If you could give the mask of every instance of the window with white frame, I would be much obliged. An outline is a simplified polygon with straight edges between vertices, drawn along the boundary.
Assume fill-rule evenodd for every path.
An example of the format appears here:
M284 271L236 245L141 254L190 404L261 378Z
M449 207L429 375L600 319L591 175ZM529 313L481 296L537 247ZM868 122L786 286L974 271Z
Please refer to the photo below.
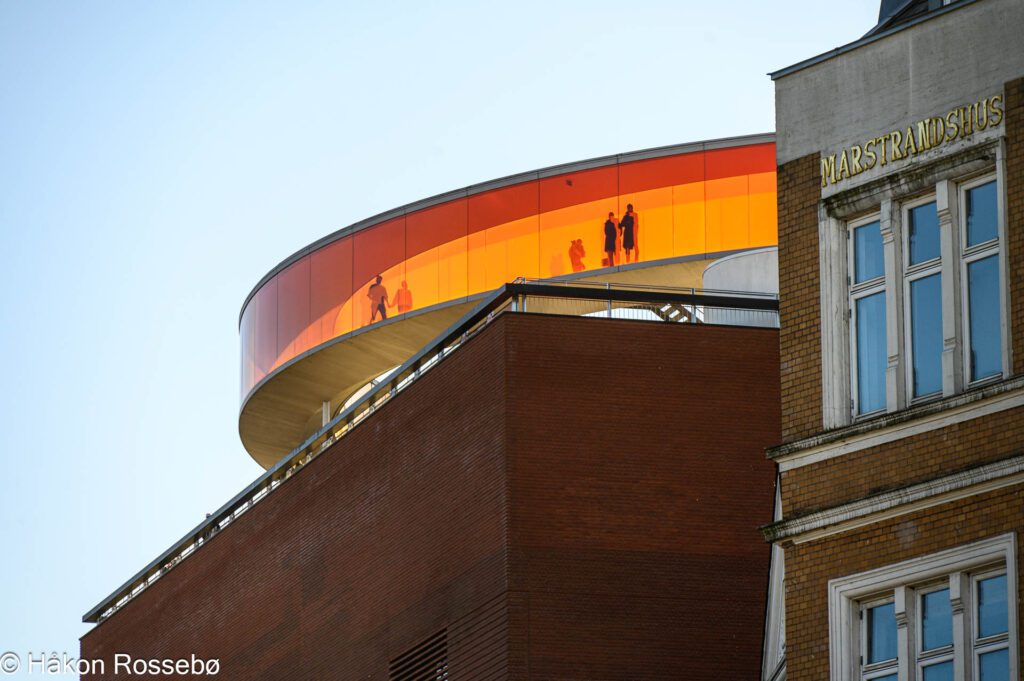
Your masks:
M884 200L878 212L846 223L849 342L849 390L852 417L856 419L957 392L1003 377L1007 368L1005 268L1001 243L1005 240L999 182L994 172L939 182L931 186L933 192L907 198L895 196Z
M904 242L903 254L905 327L907 331L907 371L908 389L911 400L942 394L942 351L943 347L940 227L935 196L905 204L903 210Z
M879 219L874 216L851 225L850 271L851 341L853 364L852 380L854 409L859 416L886 409L886 294L883 244Z
M965 283L964 308L965 372L968 383L983 380L1002 374L1002 320L1000 300L1002 290L1000 269L1000 228L997 183L994 177L986 177L963 185L960 189L960 202L962 206L960 225L961 255L962 262L961 281Z
M1018 681L1016 616L1015 595L1015 537L1009 534L829 583L831 680L842 681Z

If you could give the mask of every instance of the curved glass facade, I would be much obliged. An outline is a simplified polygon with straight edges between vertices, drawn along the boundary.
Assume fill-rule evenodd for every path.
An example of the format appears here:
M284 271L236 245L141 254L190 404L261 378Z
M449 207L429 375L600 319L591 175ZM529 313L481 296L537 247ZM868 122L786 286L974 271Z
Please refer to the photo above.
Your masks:
M389 317L492 290L519 277L550 278L635 262L773 245L777 243L774 143L764 143L679 153L642 160L615 162L554 174L537 172L499 188L478 191L471 188L452 199L424 208L413 208L372 225L340 232L336 239L289 263L264 282L246 304L240 323L243 399L264 376L294 357L329 340ZM625 216L629 203L634 207L631 220Z

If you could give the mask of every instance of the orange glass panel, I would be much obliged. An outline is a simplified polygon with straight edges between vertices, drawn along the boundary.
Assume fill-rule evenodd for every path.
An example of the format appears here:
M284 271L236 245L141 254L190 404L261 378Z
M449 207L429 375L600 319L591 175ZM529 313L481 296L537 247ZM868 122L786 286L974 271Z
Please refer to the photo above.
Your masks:
M719 179L755 173L775 171L775 144L756 145L714 150L705 152L706 158L706 180Z
M406 219L406 274L407 288L400 293L396 311L401 313L430 306L452 298L452 290L462 291L459 295L465 295L466 285L466 257L465 248L467 230L468 202L465 198L453 201L409 214ZM451 247L452 243L461 244L461 249Z
M607 257L604 251L604 224L610 211L617 214L618 200L614 195L599 200L551 211L541 214L540 223L541 276L560 276L557 271L567 274L574 272L573 261L568 251L574 241L580 240L585 255L579 256L576 266L583 265L578 271L592 270L610 266L602 261Z
M523 183L488 191L468 197L468 230L470 234L492 227L524 218L536 214L539 206L538 185L536 181L528 181Z
M405 275L405 220L404 216L358 232L354 235L353 260L353 291L352 310L354 327L361 327L389 316L395 291L400 287ZM371 300L370 290L379 274L382 278L383 290L375 289L375 295L380 295L379 299Z
M387 316L427 307L496 288L518 277L558 277L626 263L621 231L617 232L613 263L606 260L604 224L610 211L618 223L631 203L636 217L634 260L647 261L772 245L777 242L775 151L772 143L689 153L563 173L454 199L368 228L327 245L283 270L261 287L244 311L240 325L242 352L242 385L245 392L276 366L313 347L383 317L368 295L378 273L384 281L375 293Z
M618 199L618 215L621 221L629 205L633 205L634 223L634 248L631 254L632 262L646 261L673 257L673 189L669 186L621 195Z
M353 246L353 237L345 237L315 251L310 257L310 270L311 292L310 300L311 318L310 341L315 345L352 331L353 326L351 305L345 306L352 296Z
M255 370L254 377L257 382L271 371L277 358L277 306L278 280L276 276L265 283L255 295L250 303L255 309L254 324L255 332L254 355Z
M619 192L626 195L656 188L690 183L704 180L704 152L691 153L621 164L619 168Z
M310 316L310 260L307 256L289 266L278 275L277 358L275 367L310 348L307 332Z
M772 246L777 244L777 205L776 172L757 173L749 175L750 205L750 238L752 247Z
M747 175L731 177L709 180L705 183L706 209L706 248L709 253L745 248L749 245L749 204Z
M542 212L540 218L540 268L541 276L559 276L556 271L572 272L598 269L620 263L621 253L613 255L614 263L609 263L604 249L605 243L604 225L610 212L619 218L618 195L618 166L611 166L544 178L540 182L540 204ZM573 261L568 251L575 240L581 243L585 255Z
M604 167L548 177L540 180L540 212L547 212L604 199L618 195L618 165Z
M704 182L694 182L673 187L673 248L675 256L682 256L706 253L706 234L705 191Z
M406 215L406 257L411 258L438 246L466 236L468 219L468 199L457 199Z
M468 294L468 245L469 241L467 236L444 244L437 248L438 258L438 302L453 300L464 297Z

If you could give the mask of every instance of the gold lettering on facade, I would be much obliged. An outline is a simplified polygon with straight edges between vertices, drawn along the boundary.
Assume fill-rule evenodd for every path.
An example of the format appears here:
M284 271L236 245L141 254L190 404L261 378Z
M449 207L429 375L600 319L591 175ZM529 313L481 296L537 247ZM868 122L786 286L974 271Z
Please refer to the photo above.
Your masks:
M830 180L834 185L837 180L835 170L835 162L836 158L834 154L832 156L821 158L821 169L822 187L825 188Z
M873 148L876 145L877 139L867 140L864 146L864 156L865 160L864 165L864 170L869 170L873 168L877 161L877 155ZM882 153L884 154L884 149Z
M851 156L850 160L851 168L851 175L857 175L864 171L861 165L862 149L859 145L856 145L851 148Z
M911 125L845 148L838 153L822 157L821 162L822 187L856 176L877 166L885 166L889 163L910 158L921 153L970 136L975 132L1000 125L1004 119L1004 96L1000 94L970 104L952 109L943 115L925 118Z
M993 127L999 125L1003 119L1003 111L1002 107L1003 97L1001 94L990 98L990 113L993 114L993 120L989 121Z
M900 160L905 157L904 155L900 150L902 146L902 133L897 130L890 133L890 146L891 160Z
M913 128L908 127L906 131L906 135L903 148L904 156L916 155L919 152L915 141Z

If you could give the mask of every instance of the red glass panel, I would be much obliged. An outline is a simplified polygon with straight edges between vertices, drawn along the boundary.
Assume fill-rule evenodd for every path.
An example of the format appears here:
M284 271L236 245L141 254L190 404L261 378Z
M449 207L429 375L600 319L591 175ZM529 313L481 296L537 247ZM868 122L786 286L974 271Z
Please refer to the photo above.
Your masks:
M349 332L353 329L351 305L345 306L352 296L353 241L351 237L345 237L313 252L310 257L310 311L311 320L310 343L316 345Z
M775 144L763 144L759 145L713 150L705 152L706 156L706 179L717 179L762 172L775 172Z
M547 212L567 207L588 203L618 195L618 166L610 166L549 177L540 180L540 212Z
M667 186L696 182L704 179L704 154L700 152L686 154L621 164L619 168L619 191L624 195Z
M538 184L535 180L476 194L468 198L468 230L470 234L492 227L536 214L539 207Z
M254 323L255 329L254 356L255 368L254 377L257 382L272 370L277 357L277 306L278 280L275 276L265 283L255 295L250 304L255 306L255 316Z
M274 365L279 365L309 348L307 332L310 318L310 257L304 257L283 270L278 276L278 305L277 338L278 358Z

